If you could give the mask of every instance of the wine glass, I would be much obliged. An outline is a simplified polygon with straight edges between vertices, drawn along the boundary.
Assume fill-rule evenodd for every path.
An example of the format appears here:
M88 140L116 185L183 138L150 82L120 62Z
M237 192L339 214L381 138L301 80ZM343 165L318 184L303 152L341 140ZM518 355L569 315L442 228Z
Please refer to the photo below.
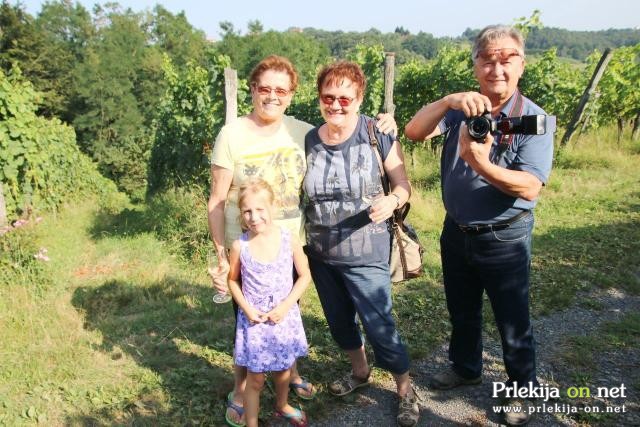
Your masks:
M209 275L213 278L218 278L226 281L228 271L227 267L221 270L219 268L219 260L217 254L215 250L209 250L207 257L207 266ZM223 292L217 291L213 297L213 302L217 304L222 304L231 301L232 298L229 292Z
M380 185L374 184L366 184L362 192L361 199L363 203L363 208L368 209L375 204L378 199L382 196L382 189Z

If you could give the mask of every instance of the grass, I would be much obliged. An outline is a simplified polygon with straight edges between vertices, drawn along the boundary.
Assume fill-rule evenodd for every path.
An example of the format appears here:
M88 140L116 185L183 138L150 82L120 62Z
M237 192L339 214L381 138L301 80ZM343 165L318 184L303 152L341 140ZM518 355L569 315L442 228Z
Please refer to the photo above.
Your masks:
M166 195L144 206L122 206L116 213L97 210L92 202L66 209L20 235L24 259L30 259L29 251L47 247L51 262L31 264L32 270L25 270L0 285L0 327L4 334L0 344L0 425L216 425L223 425L224 400L232 385L231 368L233 318L230 305L217 306L211 303L212 290L204 273L203 250L206 240L203 196L183 193ZM637 144L615 145L613 132L583 138L557 156L552 178L543 192L536 214L531 300L534 314L540 316L576 303L597 307L597 303L582 299L582 291L614 286L636 295L640 289L640 200ZM449 326L442 287L438 240L444 212L440 198L437 174L438 156L430 151L415 151L415 162L410 171L415 189L409 221L417 228L426 249L425 277L394 286L394 308L399 327L413 359L427 356L448 338ZM348 364L331 339L315 291L311 288L302 300L302 309L311 355L301 362L300 371L321 387L348 369ZM317 401L301 402L312 418L322 417L326 407L350 403L350 399L336 400L321 392ZM601 331L605 345L637 345L637 336L627 337L622 332L623 328ZM274 395L265 389L262 417L268 417ZM378 370L373 372L375 381L388 381L390 377ZM576 341L576 346L588 347L594 343Z
M562 379L563 383L573 387L585 387L595 391L598 378L602 378L602 372L599 372L598 360L609 357L614 352L637 349L640 344L640 313L628 313L618 320L604 323L593 334L568 337L560 352L560 357L569 368L569 378ZM612 414L607 414L603 412L598 413L583 413L575 414L575 420L588 425L610 421L611 426L615 424ZM573 399L564 399L563 403L577 405L593 405L595 401L601 403L600 407L605 408L598 399L582 398L577 400ZM637 388L637 383L627 383L627 387L631 386ZM618 405L622 402L614 400L614 404Z
M589 376L597 370L597 366L594 362L598 356L605 352L613 350L621 350L637 348L640 343L640 313L629 313L617 321L613 321L604 323L595 334L569 337L568 342L565 349L562 353L562 357L572 369L574 371L586 372Z
M638 156L633 153L636 145L616 146L612 132L605 133L601 132L582 139L576 145L568 147L556 156L556 164L549 184L544 191L536 212L536 229L534 243L533 284L532 288L534 313L544 314L571 305L580 291L598 287L618 287L637 295L640 291L639 269L640 261L640 175L637 169Z

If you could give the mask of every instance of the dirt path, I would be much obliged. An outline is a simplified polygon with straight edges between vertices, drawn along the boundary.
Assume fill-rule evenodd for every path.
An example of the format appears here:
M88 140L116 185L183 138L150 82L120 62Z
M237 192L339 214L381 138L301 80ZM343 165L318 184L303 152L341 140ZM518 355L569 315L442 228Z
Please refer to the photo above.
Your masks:
M427 386L429 377L447 366L447 346L443 345L428 358L414 362L413 373L416 387L424 399L421 408L420 426L449 426L453 425L492 426L501 425L501 417L493 412L492 382L507 379L502 363L500 342L489 336L485 336L483 383L478 386L464 387L447 391L432 391ZM603 322L619 320L623 315L640 312L640 296L631 296L616 290L599 290L585 297L597 299L601 309L593 310L576 306L533 321L537 341L538 377L541 383L559 388L563 395L568 387L584 385L577 383L580 379L561 356L566 349L567 337L592 334ZM597 418L591 416L587 421L593 425L640 425L639 385L640 381L640 348L629 348L622 351L608 351L596 356L595 365L597 370L582 377L592 387L619 387L624 383L626 387L626 398L605 400L593 398L571 401L565 397L560 400L550 400L547 404L551 406L571 403L575 406L584 405L604 407L625 405L626 413ZM311 426L395 426L396 403L393 383L375 385L361 392L354 403L334 410L326 420L311 421ZM553 425L570 426L579 425L576 420L562 414L542 413L536 415L528 425L535 426L548 426Z

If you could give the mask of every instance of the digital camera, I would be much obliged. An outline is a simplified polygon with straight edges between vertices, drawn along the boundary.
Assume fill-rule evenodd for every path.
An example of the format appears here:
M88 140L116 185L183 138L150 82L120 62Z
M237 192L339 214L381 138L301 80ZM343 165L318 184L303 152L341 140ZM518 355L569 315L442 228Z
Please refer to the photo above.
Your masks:
M469 135L476 140L483 140L488 133L494 134L499 131L503 134L541 135L546 133L555 131L556 120L556 116L538 115L525 115L517 117L506 117L496 120L492 118L490 113L487 112L482 115L470 118L466 120Z

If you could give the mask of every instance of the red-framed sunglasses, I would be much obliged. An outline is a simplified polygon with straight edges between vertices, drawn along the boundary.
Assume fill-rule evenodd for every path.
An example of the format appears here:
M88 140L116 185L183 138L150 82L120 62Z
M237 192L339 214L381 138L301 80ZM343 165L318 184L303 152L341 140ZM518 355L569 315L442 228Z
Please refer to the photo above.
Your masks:
M348 97L344 96L336 97L332 95L320 95L320 100L325 104L330 106L331 105L337 100L340 106L342 107L346 107L350 105L352 103L355 98Z
M272 88L268 86L262 86L254 85L255 88L257 92L261 95L270 95L272 91L275 92L276 96L280 98L287 96L291 91L282 88L276 87L277 88Z

